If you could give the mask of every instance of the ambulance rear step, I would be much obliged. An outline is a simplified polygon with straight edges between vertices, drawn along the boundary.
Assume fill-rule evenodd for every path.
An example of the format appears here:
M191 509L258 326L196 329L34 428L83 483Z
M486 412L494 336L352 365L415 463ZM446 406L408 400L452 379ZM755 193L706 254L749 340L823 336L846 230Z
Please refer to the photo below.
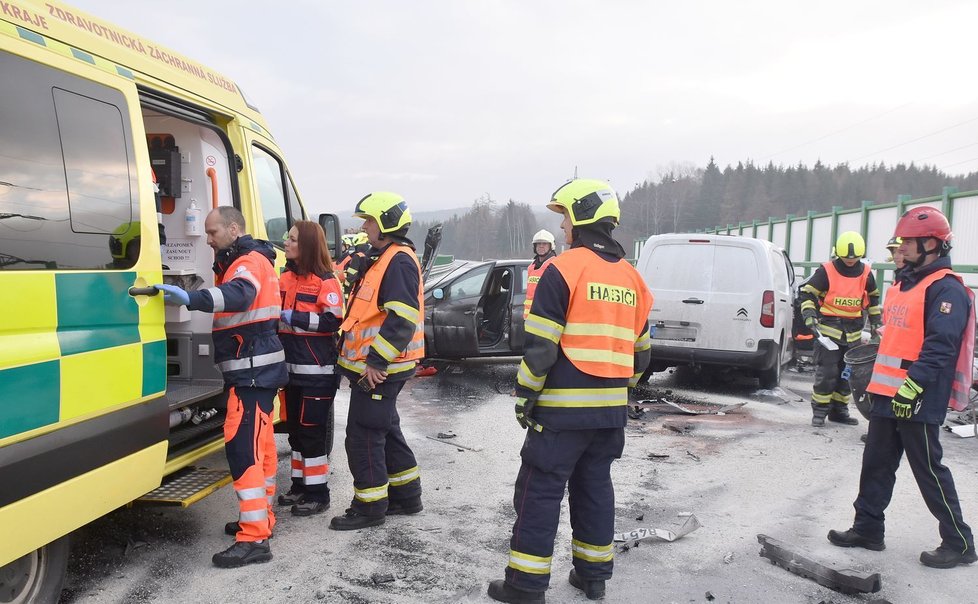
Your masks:
M187 507L233 481L228 469L215 469L188 467L165 478L161 486L138 499L135 503L143 505L159 505Z

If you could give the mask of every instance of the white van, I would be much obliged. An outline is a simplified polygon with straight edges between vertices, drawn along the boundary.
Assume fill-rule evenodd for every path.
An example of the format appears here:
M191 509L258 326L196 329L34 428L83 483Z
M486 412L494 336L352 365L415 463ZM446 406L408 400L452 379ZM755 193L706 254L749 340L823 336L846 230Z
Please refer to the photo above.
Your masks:
M654 304L649 319L654 331L652 343L652 363L646 375L677 365L710 365L746 368L758 377L762 388L774 388L779 384L782 365L790 360L794 270L784 250L767 241L739 236L704 234L668 234L651 236L642 249L636 265L654 295Z

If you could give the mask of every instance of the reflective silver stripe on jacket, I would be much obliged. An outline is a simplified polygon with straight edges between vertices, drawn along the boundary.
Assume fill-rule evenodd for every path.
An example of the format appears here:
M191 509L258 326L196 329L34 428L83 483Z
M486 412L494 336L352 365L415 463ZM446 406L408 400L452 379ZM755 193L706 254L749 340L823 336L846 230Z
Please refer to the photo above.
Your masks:
M218 287L214 287L204 290L210 293L213 303L213 312L222 312L225 307L225 299L222 290Z
M900 369L904 360L898 357L882 354L878 354L876 358L876 363L885 366Z
M278 319L281 313L280 306L268 306L220 317L215 316L213 323L214 328L225 328L232 327L243 324L272 319Z
M289 374L304 375L330 375L334 374L334 365L327 365L323 366L310 364L286 364Z
M257 356L229 360L217 364L220 371L225 372L241 370L257 367L271 365L285 361L285 354L283 350Z
M899 389L905 382L905 378L887 375L882 373L874 372L870 382Z

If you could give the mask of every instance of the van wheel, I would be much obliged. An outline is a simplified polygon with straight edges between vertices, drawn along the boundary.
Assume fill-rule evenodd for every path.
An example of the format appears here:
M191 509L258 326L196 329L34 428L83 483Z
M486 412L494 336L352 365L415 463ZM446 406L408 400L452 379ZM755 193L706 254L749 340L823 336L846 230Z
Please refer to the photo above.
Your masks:
M782 366L782 350L780 344L777 349L775 362L771 368L760 371L758 375L761 389L769 389L773 390L779 386Z
M67 567L69 547L69 538L65 536L30 553L0 568L0 601L16 603L39 602L57 602L60 597Z

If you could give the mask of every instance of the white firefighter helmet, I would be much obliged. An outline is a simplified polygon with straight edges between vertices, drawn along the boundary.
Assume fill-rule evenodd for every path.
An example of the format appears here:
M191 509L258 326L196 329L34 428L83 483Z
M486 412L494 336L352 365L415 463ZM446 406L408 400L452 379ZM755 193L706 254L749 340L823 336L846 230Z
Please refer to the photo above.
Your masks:
M542 229L533 236L532 244L543 243L547 243L551 245L552 248L555 244L555 238L552 233L545 229Z

